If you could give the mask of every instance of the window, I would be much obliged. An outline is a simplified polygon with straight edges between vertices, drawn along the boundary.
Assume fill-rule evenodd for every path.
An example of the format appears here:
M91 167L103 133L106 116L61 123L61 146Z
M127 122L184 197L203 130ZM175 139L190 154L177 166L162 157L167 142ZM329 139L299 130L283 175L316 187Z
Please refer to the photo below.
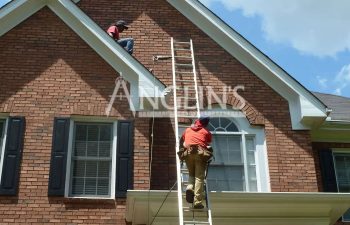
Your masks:
M112 183L114 174L113 164L115 163L113 159L113 149L115 149L114 128L114 123L91 123L75 122L73 126L73 135L71 143L70 171L69 196L78 197L112 197L114 192L112 192L113 187Z
M338 192L350 192L350 154L348 153L337 152L333 152L333 157L337 184ZM350 220L350 208L343 216L343 221L345 221L349 222Z
M237 117L233 118L225 117L212 117L207 128L212 134L212 145L214 152L214 157L208 169L207 180L209 191L239 191L262 192L270 192L269 174L267 162L267 155L264 129L260 127L252 127L245 117ZM179 135L181 135L188 126L183 124L179 126Z

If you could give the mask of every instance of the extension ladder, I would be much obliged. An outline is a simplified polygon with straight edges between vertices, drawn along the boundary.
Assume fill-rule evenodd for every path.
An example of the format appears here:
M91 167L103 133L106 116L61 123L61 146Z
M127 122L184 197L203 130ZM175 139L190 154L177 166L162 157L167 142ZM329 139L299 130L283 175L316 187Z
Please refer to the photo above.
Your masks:
M176 143L176 152L178 151L180 144L180 139L179 128L181 127L179 119L184 118L199 118L200 114L199 96L193 46L192 38L189 42L177 42L171 37L172 64L173 76L174 112ZM208 196L208 187L205 179L205 197L206 207L203 209L194 209L192 204L185 205L184 202L185 191L188 183L188 171L185 165L181 163L178 157L176 157L178 201L179 223L181 225L189 224L193 225L200 224L207 224L212 225L212 220L209 197ZM188 103L193 103L192 105Z

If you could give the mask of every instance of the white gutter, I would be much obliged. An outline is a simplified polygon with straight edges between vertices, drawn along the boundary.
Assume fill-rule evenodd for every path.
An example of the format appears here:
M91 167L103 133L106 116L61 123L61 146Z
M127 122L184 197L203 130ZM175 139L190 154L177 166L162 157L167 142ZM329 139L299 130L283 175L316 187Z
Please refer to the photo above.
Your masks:
M255 225L333 225L350 206L350 194L342 193L300 193L286 192L260 193L238 192L210 192L213 220L214 225L230 225L234 224ZM163 191L129 190L127 196L126 220L135 224L150 224L169 191ZM177 197L176 192L172 192L167 198L154 221L153 225L159 225L164 224L173 225L178 224L177 211Z

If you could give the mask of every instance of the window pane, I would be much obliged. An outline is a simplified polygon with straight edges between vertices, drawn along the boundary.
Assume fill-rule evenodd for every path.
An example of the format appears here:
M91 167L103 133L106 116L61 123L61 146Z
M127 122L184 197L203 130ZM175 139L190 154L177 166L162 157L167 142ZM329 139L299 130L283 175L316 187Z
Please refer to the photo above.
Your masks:
M239 136L225 135L220 135L216 134L214 135L213 136L213 141L212 145L213 145L215 159L215 163L223 164L241 164L243 163L241 150L241 137Z
M95 125L88 125L88 141L98 141L99 135L99 127Z
M75 125L74 146L72 158L72 178L71 194L79 196L93 196L97 195L106 196L110 196L110 184L112 158L111 160L113 126L112 124L101 124L85 123L79 124L79 123Z
M208 182L208 187L210 191L243 191L245 190L244 179L244 167L242 166L211 166L209 170L207 178Z
M229 119L225 118L219 118L220 122L220 127L226 128L227 126L231 124L231 121Z
M239 131L236 125L232 122L233 123L229 124L230 125L226 127L226 131L229 132L238 132Z
M98 155L98 142L96 141L90 141L92 142L88 142L87 145L87 156L92 157L97 157Z
M75 142L74 151L74 156L86 156L86 152L87 144L86 142L78 141Z
M87 139L87 125L76 125L76 129L75 138L76 141L86 141Z
M104 142L99 142L99 157L110 157L111 153L112 146L111 145L112 143L111 142L103 141Z
M98 163L98 177L101 178L109 178L110 164L110 162L106 161L102 161Z
M350 192L350 154L335 154L334 158L335 162L336 176L337 177L338 189L339 192Z
M207 128L211 131L213 131L217 128L221 126L220 125L219 118L211 118L210 120L210 124L209 122L210 126Z
M77 195L83 195L84 193L84 179L82 178L75 178L74 180L73 178L72 185L72 194Z
M98 179L98 183L97 192L98 195L109 195L109 181L111 180L107 179Z
M112 138L112 129L111 129L112 127L108 125L101 125L100 128L100 139L98 140L103 141L110 141Z
M81 178L85 177L85 163L86 165L85 161L81 161L76 160L72 161L73 173L73 179L74 177Z

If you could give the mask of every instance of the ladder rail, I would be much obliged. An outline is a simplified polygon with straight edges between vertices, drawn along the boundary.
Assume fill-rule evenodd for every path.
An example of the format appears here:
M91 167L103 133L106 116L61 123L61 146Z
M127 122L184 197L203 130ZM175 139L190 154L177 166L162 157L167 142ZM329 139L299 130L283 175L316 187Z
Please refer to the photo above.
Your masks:
M177 100L176 79L176 74L175 57L174 44L174 40L172 36L171 41L172 62L173 78L173 87L174 107L174 116L176 145L175 152L176 156L179 148L179 137L178 122L178 118L177 114L178 114ZM178 157L176 157L177 180L177 187L178 203L179 221L179 225L184 225L182 205L183 207L182 191L181 176L180 165L180 161Z
M190 40L191 56L192 57L193 71L195 87L196 98L197 114L197 118L201 117L200 116L200 108L199 101L198 86L197 79L196 68L194 56L194 51L193 42L191 38Z

